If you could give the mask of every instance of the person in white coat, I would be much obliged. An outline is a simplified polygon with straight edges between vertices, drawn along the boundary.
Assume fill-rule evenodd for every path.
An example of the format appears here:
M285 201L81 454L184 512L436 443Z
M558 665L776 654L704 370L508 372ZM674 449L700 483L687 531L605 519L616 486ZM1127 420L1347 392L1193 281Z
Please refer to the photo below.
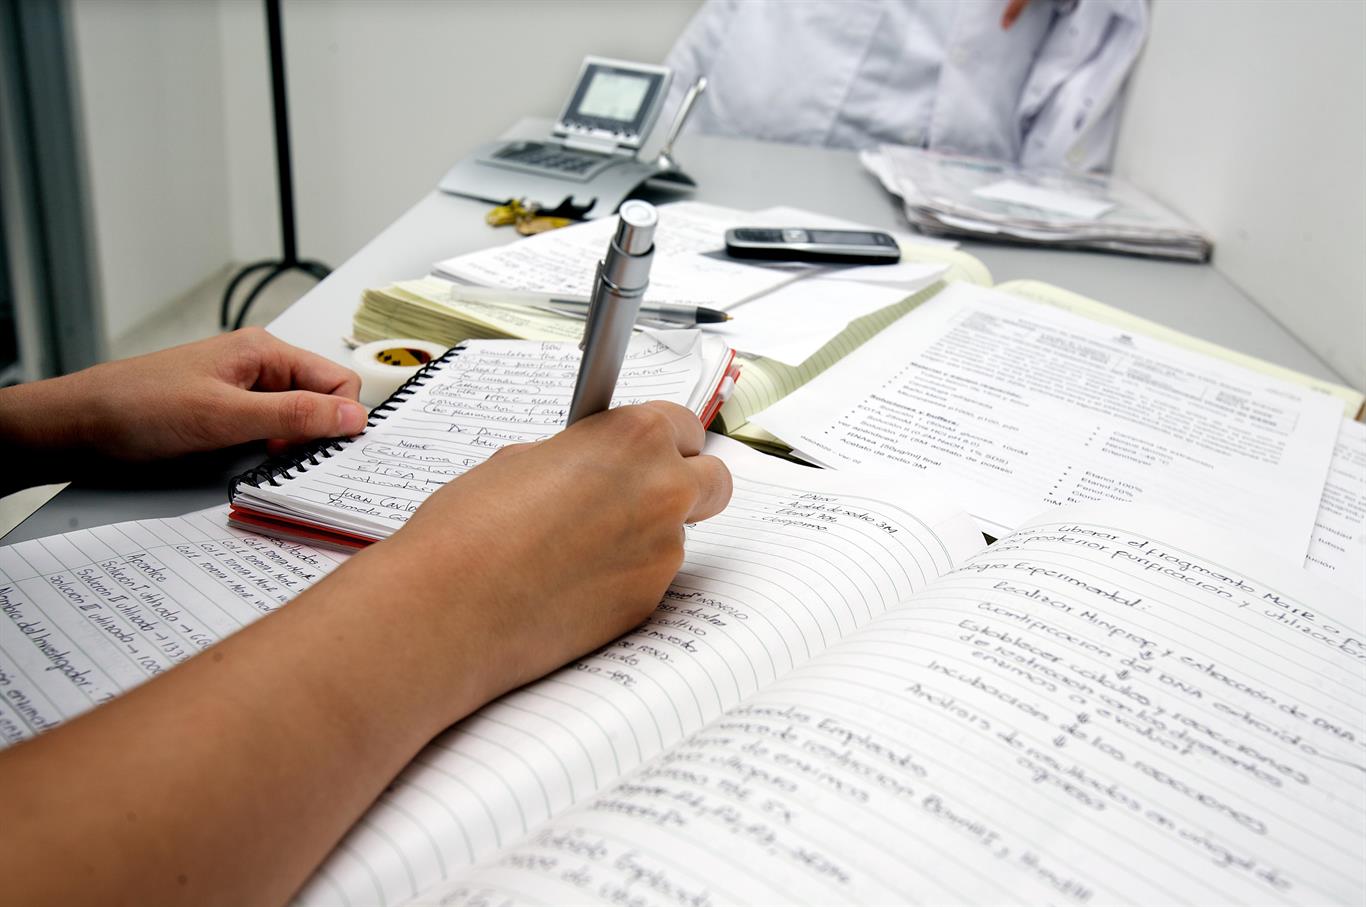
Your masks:
M676 42L666 61L675 74L666 117L699 75L709 82L693 116L698 131L810 145L865 148L886 142L993 158L1023 165L1092 170L1109 168L1124 85L1144 42L1148 11L1143 0L707 0Z

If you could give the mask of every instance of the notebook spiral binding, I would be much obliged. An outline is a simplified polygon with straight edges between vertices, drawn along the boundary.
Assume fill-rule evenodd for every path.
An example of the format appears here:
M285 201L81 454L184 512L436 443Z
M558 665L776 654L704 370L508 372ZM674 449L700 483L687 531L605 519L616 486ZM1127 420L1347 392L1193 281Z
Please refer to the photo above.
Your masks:
M268 459L259 466L242 473L231 480L228 493L229 501L233 502L242 484L260 488L264 484L279 486L279 479L292 479L295 475L307 472L310 467L320 465L320 458L325 459L342 450L359 436L321 439L285 454ZM453 347L420 368L414 375L371 411L366 424L366 430L379 424L418 388L422 386L434 371L446 364L467 348L463 344Z

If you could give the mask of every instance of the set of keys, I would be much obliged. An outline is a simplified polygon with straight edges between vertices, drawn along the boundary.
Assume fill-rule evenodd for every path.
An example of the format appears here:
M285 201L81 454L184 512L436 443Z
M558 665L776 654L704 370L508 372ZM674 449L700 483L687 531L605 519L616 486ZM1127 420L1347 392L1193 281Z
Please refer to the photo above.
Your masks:
M513 225L519 234L525 236L533 235L566 226L574 222L570 218L541 215L538 206L523 199L518 199L494 208L486 214L486 221L490 226L497 227Z

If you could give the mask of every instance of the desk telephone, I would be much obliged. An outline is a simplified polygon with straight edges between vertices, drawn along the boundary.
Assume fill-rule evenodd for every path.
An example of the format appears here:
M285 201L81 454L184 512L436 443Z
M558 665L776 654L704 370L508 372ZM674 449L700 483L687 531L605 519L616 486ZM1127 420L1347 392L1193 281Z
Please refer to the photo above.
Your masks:
M588 218L610 215L633 190L648 180L661 180L684 188L696 185L672 160L672 146L694 102L705 88L705 79L692 86L676 115L662 151L653 161L642 161L638 155L656 123L668 91L672 73L667 67L590 56L585 58L573 90L549 137L537 140L504 141L483 146L471 157L454 166L439 183L442 191L497 202L526 198L544 211Z

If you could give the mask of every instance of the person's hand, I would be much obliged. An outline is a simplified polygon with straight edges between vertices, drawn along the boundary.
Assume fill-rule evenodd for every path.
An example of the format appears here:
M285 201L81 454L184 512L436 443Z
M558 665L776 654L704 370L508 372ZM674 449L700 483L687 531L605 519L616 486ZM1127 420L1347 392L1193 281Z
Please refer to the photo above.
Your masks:
M598 414L541 443L509 447L433 494L394 537L364 552L348 564L384 557L403 583L436 608L433 631L445 635L451 648L478 662L462 664L464 679L478 677L480 702L539 676L608 641L643 621L658 603L683 559L684 523L710 518L727 506L732 490L730 473L718 458L699 454L706 435L695 414L675 404L651 403ZM466 604L477 603L478 614L470 614Z
M9 389L1 399L0 437L21 447L58 454L93 453L125 460L144 461L221 448L258 439L273 439L275 447L318 438L356 434L364 428L367 412L356 400L361 382L355 373L320 356L288 345L260 329L251 328L139 357L103 364L64 377Z
M1008 0L1001 21L1001 26L1003 30L1009 30L1023 12L1028 4L1029 0Z
M391 780L435 734L503 692L565 663L635 626L655 607L682 560L683 522L715 515L730 498L730 476L721 461L697 454L705 437L695 415L679 406L652 403L599 414L540 444L508 449L433 494L394 537L362 551L279 610L103 707L0 754L0 803L15 820L0 822L0 863L27 871L8 871L6 893L15 903L285 903ZM109 785L107 777L154 776L156 797L136 785ZM72 852L80 852L80 872L66 870ZM87 771L92 753L98 755L103 772Z

